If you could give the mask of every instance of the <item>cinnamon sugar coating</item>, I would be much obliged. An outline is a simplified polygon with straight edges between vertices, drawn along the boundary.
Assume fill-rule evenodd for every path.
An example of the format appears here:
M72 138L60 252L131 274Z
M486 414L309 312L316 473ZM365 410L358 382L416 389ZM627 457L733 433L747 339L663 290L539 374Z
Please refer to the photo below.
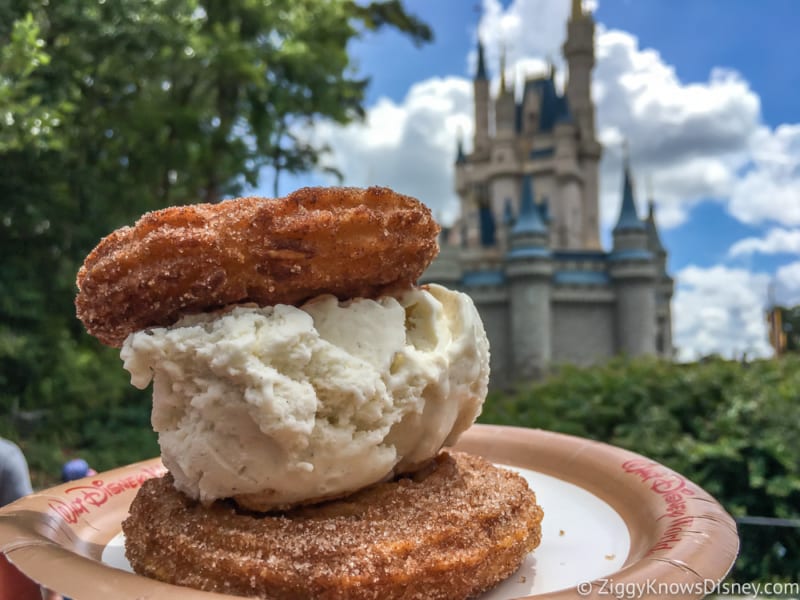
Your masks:
M209 591L274 600L320 599L377 600L404 599L463 600L487 590L514 572L526 555L540 544L542 511L523 478L475 456L454 452L440 454L430 466L412 477L374 485L346 498L278 514L256 514L237 511L233 503L219 501L206 509L174 489L170 476L146 481L133 502L130 516L123 524L128 558L136 573L163 581Z
M124 227L110 234L88 255L77 276L76 310L87 331L105 344L118 347L130 333L150 327L171 325L183 314L204 312L236 303L254 302L260 305L295 304L327 292L343 300L358 297L376 297L391 290L412 285L436 255L438 228L428 208L417 200L380 187L362 188L302 188L281 199L243 198L218 203L173 207L144 214L133 227Z

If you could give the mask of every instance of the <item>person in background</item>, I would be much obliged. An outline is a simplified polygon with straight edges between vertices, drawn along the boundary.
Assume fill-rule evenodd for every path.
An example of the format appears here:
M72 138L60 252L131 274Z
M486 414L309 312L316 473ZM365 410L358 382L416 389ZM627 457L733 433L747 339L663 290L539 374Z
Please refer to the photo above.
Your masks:
M19 446L5 439L0 437L0 506L5 506L33 492L27 462ZM39 586L27 578L9 563L5 555L0 554L0 600L31 600L43 598Z
M32 488L27 463L19 447L0 437L0 499L0 507L33 492ZM14 567L5 555L0 554L0 600L69 600L59 594L41 587ZM65 482L97 474L84 459L78 458L66 462L62 467L61 478Z
M32 487L27 462L20 448L12 442L0 437L0 506L4 506L22 497L32 493Z
M87 461L81 458L77 458L69 461L63 465L61 474L63 482L66 482L97 474L97 472L88 465Z

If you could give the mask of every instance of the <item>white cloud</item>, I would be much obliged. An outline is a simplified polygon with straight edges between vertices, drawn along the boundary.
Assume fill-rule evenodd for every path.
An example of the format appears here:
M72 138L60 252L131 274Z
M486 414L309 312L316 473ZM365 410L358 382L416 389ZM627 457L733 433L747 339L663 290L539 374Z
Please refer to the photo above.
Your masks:
M751 237L743 239L733 244L729 250L729 255L734 257L738 256L749 255L756 253L767 254L789 253L800 254L800 229L771 228L764 237ZM797 201L800 202L800 196Z
M800 225L800 124L784 124L772 131L761 127L753 137L751 161L747 170L732 190L730 202L730 211L733 216L746 223L757 224L772 221L786 225Z
M800 261L796 261L782 266L777 269L774 280L775 286L775 299L777 303L787 306L794 306L800 304Z
M681 360L693 360L703 356L716 353L730 358L736 358L746 354L749 358L771 356L772 350L768 343L765 316L765 308L770 277L763 273L752 273L746 270L716 266L708 268L689 266L677 273L676 279L678 283L673 303L674 327L674 340Z
M451 77L443 79L428 79L412 86L401 104L382 97L369 111L365 122L352 124L345 127L329 124L318 127L314 134L321 141L329 144L333 150L332 162L344 175L344 184L361 186L370 185L383 185L418 198L427 204L444 223L452 222L458 213L459 205L454 190L454 165L457 138L460 132L466 141L472 136L472 84L463 78Z
M760 99L739 74L730 70L714 69L706 83L683 84L655 50L639 48L635 36L621 31L601 31L597 41L597 66L594 79L599 136L605 147L601 200L605 225L612 223L619 201L619 186L614 181L620 162L620 140L627 138L631 148L633 166L638 173L651 173L657 198L663 211L661 223L664 227L679 225L686 219L692 206L702 200L712 199L724 203L732 217L749 224L777 223L785 225L800 225L800 124L783 124L773 130L761 124Z
M597 65L594 78L599 136L606 148L602 166L601 214L607 227L616 217L620 199L619 175L621 160L621 140L628 139L634 171L641 176L647 174L652 178L654 193L659 206L659 223L666 228L678 225L685 221L692 206L704 198L724 198L731 189L738 169L744 164L749 140L759 125L759 99L739 76L729 71L715 70L705 83L683 84L671 66L667 65L656 50L639 48L637 37L626 32L601 30L597 38Z

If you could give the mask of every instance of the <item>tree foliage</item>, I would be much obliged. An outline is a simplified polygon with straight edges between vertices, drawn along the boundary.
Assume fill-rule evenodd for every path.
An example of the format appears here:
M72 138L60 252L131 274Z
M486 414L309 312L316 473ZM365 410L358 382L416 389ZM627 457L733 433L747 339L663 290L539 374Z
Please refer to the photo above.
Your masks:
M800 357L793 356L780 360L743 363L713 359L694 364L677 364L654 360L616 361L606 366L589 369L566 368L553 378L510 395L494 395L488 399L481 421L541 428L602 441L641 453L682 473L718 499L732 515L800 519L800 448L797 443L800 408L796 395L800 385ZM800 577L800 529L741 525L741 552L732 575L737 581L797 581Z
M324 150L299 137L298 128L325 118L343 123L361 117L367 79L358 76L348 56L348 44L366 32L392 26L419 44L431 38L429 27L405 11L399 0L356 2L352 0L98 0L10 0L0 3L0 281L0 413L5 419L0 428L12 435L14 427L33 415L47 416L67 447L86 439L73 436L92 414L122 406L146 404L147 397L129 386L115 351L100 346L87 336L74 316L75 272L86 254L103 236L150 210L168 205L219 200L257 182L264 166L293 173L314 167Z
M43 48L44 42L39 36L39 27L30 12L25 17L14 22L5 44L0 50L0 106L4 110L0 116L0 152L32 146L41 150L58 143L52 131L61 124L60 111L67 107L42 106L42 97L32 92L31 87L34 71L50 63L50 56Z

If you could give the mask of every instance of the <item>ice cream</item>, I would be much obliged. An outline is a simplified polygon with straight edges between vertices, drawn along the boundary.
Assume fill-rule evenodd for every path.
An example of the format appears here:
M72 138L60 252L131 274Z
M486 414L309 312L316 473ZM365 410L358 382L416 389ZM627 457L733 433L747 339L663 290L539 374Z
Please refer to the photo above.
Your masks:
M158 433L163 461L173 475L177 489L206 503L219 498L235 497L240 504L257 510L345 494L419 465L456 440L478 417L487 388L489 371L488 342L479 315L468 296L433 285L394 296L341 302L327 294L300 306L236 307L224 313L187 316L171 327L150 329L130 334L120 352L133 384L141 389L154 381L152 425Z

